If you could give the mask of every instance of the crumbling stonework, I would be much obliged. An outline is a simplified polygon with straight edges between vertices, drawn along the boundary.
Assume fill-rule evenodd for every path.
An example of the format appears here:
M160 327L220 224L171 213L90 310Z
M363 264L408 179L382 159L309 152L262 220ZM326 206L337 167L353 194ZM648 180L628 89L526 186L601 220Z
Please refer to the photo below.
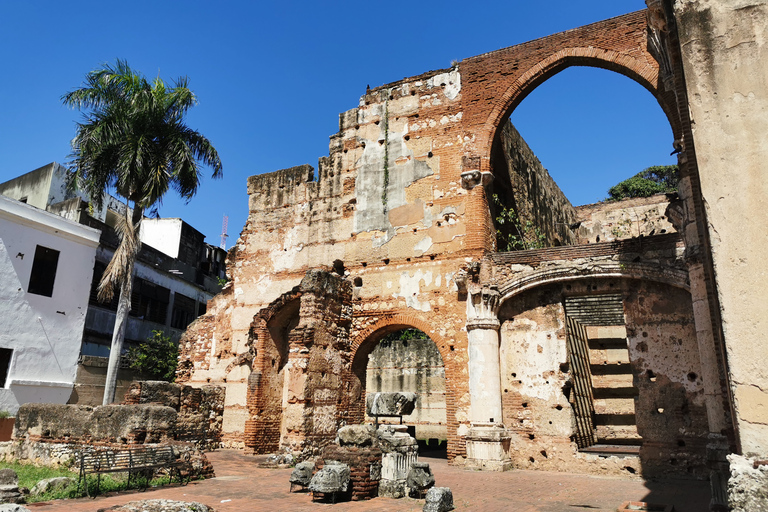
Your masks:
M111 405L95 407L74 405L28 403L21 406L17 414L13 439L0 448L0 458L11 461L23 461L38 465L71 467L76 461L81 450L107 449L122 450L139 445L148 447L172 445L174 454L178 458L184 457L190 462L181 469L183 478L213 477L213 468L203 452L190 443L179 442L175 439L177 414L173 408L160 405Z
M188 441L197 442L208 448L215 448L220 445L222 433L222 421L225 399L225 388L221 386L214 386L208 385L198 388L160 381L140 381L132 383L124 399L124 404L151 404L169 406L177 412L174 439Z
M621 473L723 474L724 454L736 450L765 457L765 371L759 367L766 345L760 343L764 315L762 245L752 242L760 233L763 191L759 168L767 160L764 141L756 139L765 117L764 73L765 2L705 2L648 0L648 9L471 58L456 65L368 90L355 108L341 114L326 157L320 159L317 172L308 164L248 179L250 217L229 257L230 284L183 337L179 381L198 388L210 382L227 386L223 440L261 452L280 450L309 453L327 444L338 426L363 422L369 356L388 333L415 327L431 338L443 362L445 377L445 425L449 460L456 462L472 451L468 464L489 469L516 466ZM653 198L572 209L506 122L510 112L539 84L572 64L607 68L637 81L657 99L672 128L681 177L678 197L668 205ZM494 193L545 234L546 248L505 254L497 250ZM746 200L741 201L734 172L742 167L751 180ZM608 456L618 445L634 447L623 459ZM751 70L741 90L736 62ZM610 315L593 313L589 301L607 306ZM595 452L599 439L610 448L608 455ZM744 204L754 212L742 223ZM613 374L600 367L617 365Z

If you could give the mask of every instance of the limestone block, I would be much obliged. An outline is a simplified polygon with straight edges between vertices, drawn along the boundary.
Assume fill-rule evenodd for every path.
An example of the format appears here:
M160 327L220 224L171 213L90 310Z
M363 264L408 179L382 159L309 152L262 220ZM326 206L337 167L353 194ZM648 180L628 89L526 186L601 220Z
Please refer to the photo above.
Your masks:
M19 490L18 485L0 485L0 503L23 503L25 500Z
M54 490L63 489L76 482L75 478L67 477L55 477L38 481L32 489L31 488L30 494L34 496Z
M338 430L338 437L340 446L354 445L355 446L367 446L372 444L375 433L374 427L371 425L352 425L348 426L344 426Z
M163 381L141 381L141 392L140 403L158 403L172 408L178 411L181 390L181 386L177 384Z
M451 492L450 488L444 487L434 487L429 489L426 496L425 505L423 509L424 512L447 512L454 509L452 492Z
M768 465L759 464L756 469L751 459L736 454L732 454L727 456L730 466L731 475L728 484L728 501L732 512L768 512Z
M18 485L18 477L16 472L12 468L0 469L0 485Z
M5 504L0 504L0 512L30 512L30 509L22 505L18 504L12 504L9 503Z
M406 478L406 483L409 489L419 491L431 488L435 485L435 479L428 463L414 462Z
M378 496L396 499L402 498L407 495L407 486L405 480L390 480L382 479L379 483Z
M111 512L213 512L212 508L198 502L187 502L162 499L152 499L150 500L133 501L124 505L112 507L108 509Z
M366 398L366 408L368 416L399 416L411 414L416 406L417 396L415 393L407 393L396 392L392 393L378 393L368 394Z
M324 467L313 476L309 485L309 490L313 492L327 493L346 492L350 481L350 469L348 465L336 463L327 463Z

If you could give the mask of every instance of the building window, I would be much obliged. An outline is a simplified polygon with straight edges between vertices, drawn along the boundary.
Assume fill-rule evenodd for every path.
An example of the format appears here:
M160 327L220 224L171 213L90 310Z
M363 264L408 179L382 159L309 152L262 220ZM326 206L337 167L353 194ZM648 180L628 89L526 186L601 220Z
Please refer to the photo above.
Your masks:
M172 316L171 327L179 329L185 329L196 317L196 313L195 300L180 293L175 293Z
M118 306L120 290L115 288L111 302L102 302L98 301L98 287L105 271L107 264L97 261L94 266L94 269L89 300L89 304L109 309L116 312Z
M139 278L134 279L131 301L131 315L160 324L165 324L170 296L170 290L166 288L146 280Z
M28 292L34 294L52 297L53 290L59 256L59 251L38 245L36 249L28 288Z
M13 351L12 349L0 348L0 387L5 388L7 383Z

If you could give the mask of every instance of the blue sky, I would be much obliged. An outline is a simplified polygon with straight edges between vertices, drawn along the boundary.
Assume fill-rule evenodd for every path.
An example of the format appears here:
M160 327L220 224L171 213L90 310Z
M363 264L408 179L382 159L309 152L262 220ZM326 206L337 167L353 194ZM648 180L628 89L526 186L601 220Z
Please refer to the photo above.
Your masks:
M86 72L121 57L150 78L158 75L167 81L187 75L200 103L189 112L188 124L211 139L224 163L224 179L212 180L208 171L199 193L188 205L169 194L160 210L161 217L182 217L207 236L207 242L218 245L223 215L229 215L230 248L247 218L246 178L253 175L307 163L316 167L318 158L328 154L328 138L338 130L338 114L356 106L365 89L450 65L454 61L644 8L644 0L462 2L448 0L438 3L329 2L289 1L278 2L137 0L133 2L2 0L0 4L0 182L54 161L66 163L79 112L63 107L60 96L81 85ZM672 131L655 99L638 84L618 74L591 68L570 68L544 83L522 102L511 117L518 129L574 205L604 199L608 187L651 165L672 163Z

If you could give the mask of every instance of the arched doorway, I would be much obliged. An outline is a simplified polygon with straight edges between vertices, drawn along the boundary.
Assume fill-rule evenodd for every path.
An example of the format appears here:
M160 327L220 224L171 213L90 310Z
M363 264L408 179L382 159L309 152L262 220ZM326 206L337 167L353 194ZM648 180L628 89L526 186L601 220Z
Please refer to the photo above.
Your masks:
M376 345L369 355L366 370L366 397L372 393L385 392L412 392L418 396L414 413L404 417L402 421L412 427L412 434L419 441L421 452L445 451L447 436L445 386L445 369L441 355L434 342L423 332L414 328L406 328L385 335ZM380 423L386 423L397 421L393 418L380 418Z
M403 418L403 423L415 427L413 431L420 442L420 448L430 450L433 456L448 456L449 459L466 453L463 441L458 435L459 423L456 412L456 389L454 384L456 372L462 369L453 358L455 342L442 337L432 325L410 315L396 315L379 319L353 340L352 375L350 409L350 422L374 421L365 415L365 401L370 386L385 391L397 391L399 387L421 389L421 395L414 415ZM402 364L407 373L394 367L393 363ZM369 362L373 371L369 376ZM403 373L402 379L397 373Z

